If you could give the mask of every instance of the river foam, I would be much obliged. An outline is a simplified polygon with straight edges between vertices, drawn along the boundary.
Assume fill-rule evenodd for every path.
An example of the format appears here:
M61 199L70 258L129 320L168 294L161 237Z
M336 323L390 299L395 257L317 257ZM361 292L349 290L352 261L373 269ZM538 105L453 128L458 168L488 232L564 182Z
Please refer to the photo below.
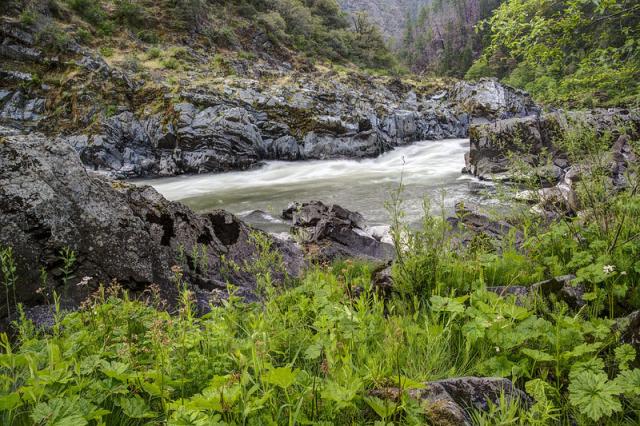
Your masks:
M408 221L418 220L422 213L422 200L428 196L436 206L442 198L446 207L450 208L457 199L475 197L468 187L471 178L461 173L469 143L466 139L437 141L424 141L398 148L373 159L355 160L350 159L290 162L270 161L260 168L246 171L147 180L135 182L151 185L170 200L178 200L201 212L218 208L223 208L242 216L254 210L261 210L277 214L291 201L321 200L326 203L335 203L360 212L373 224L388 223L389 219L384 204L402 180L405 188L403 195Z

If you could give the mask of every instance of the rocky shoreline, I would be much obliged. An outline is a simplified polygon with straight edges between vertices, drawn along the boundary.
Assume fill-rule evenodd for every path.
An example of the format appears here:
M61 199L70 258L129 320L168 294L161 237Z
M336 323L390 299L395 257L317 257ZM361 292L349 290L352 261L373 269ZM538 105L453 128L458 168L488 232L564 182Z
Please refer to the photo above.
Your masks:
M423 84L331 70L300 72L281 67L262 69L237 63L239 74L204 83L197 81L204 76L193 72L177 89L142 81L124 68L110 65L103 57L69 40L57 57L46 56L34 35L12 20L0 21L1 56L9 60L0 68L0 144L3 245L14 246L24 281L19 301L38 304L37 288L61 285L59 250L72 246L79 259L76 275L91 276L95 283L116 280L138 292L156 283L168 294L175 290L169 266L184 257L184 274L200 291L203 306L226 286L222 270L230 270L244 297L254 295L255 279L236 266L257 252L254 230L224 211L199 216L183 205L167 201L150 187L137 188L112 180L242 170L259 165L263 160L298 160L374 157L399 146L422 140L470 137L470 147L465 171L483 180L509 173L513 155L551 176L542 192L527 195L533 202L562 201L573 214L578 207L571 205L571 179L576 179L576 167L556 145L554 139L580 125L600 134L626 126L631 133L640 131L640 111L616 109L585 112L546 112L525 93L488 78L474 83L446 81ZM362 257L386 262L394 258L388 235L377 235L365 227L362 217L341 207L314 202L300 204L284 212L307 251L311 245L319 258ZM636 160L622 136L613 145L612 180L624 185L624 171ZM74 70L76 78L67 82L65 96L38 80L28 69ZM298 245L267 236L284 258L287 273L296 275L305 261ZM468 230L484 232L499 238L506 225L468 211L461 222ZM99 100L117 106L106 113L95 103ZM41 283L34 265L42 266L47 278ZM194 257L210 266L205 274ZM206 255L185 255L192 250L206 251ZM550 154L551 164L542 164L543 154ZM84 296L80 293L73 295L76 303Z

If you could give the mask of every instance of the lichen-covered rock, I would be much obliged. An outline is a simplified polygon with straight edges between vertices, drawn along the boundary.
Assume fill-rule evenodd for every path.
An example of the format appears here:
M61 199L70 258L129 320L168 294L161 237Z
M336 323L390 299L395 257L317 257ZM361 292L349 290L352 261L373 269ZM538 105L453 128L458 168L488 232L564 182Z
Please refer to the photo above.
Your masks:
M488 412L490 405L499 405L502 394L507 400L517 402L525 408L531 404L531 399L522 391L516 388L510 380L501 378L461 377L424 383L424 388L414 389L387 388L372 391L371 394L379 398L399 401L403 393L419 401L431 424L438 426L467 426L472 424L472 414L473 410Z
M411 86L400 84L385 84L370 78L360 88L329 80L324 74L319 80L307 75L296 75L295 83L284 85L266 85L254 80L232 79L220 91L204 88L180 93L179 100L162 114L148 115L123 112L104 121L102 134L89 135L77 134L67 139L81 154L83 160L88 167L104 171L115 177L160 176L245 169L265 160L295 160L375 157L398 146L422 140L466 137L472 117L466 106L447 92L433 96L416 93ZM511 116L515 110L527 110L522 104L521 108L503 109L502 115ZM512 88L500 88L502 94L510 99ZM474 110L480 115L486 111Z
M570 165L564 152L557 142L571 129L585 129L599 135L608 132L619 135L625 132L632 134L640 134L640 110L612 109L606 110L601 109L590 111L555 112L539 115L532 115L501 120L488 124L472 125L469 131L470 143L470 150L467 160L467 171L481 178L490 179L496 175L510 171L515 158L519 162L523 161L533 166L538 166L546 162L550 157L553 162L552 174L559 180ZM612 172L618 180L622 180L625 161L635 161L627 142L623 140L611 146L615 156L612 165Z
M141 291L154 283L160 287L162 294L170 300L175 296L176 288L172 266L181 265L185 278L202 298L216 289L225 289L227 281L239 286L241 296L251 297L255 277L243 269L244 264L259 253L249 235L254 231L229 213L220 210L200 216L181 204L168 201L150 187L138 187L109 181L88 174L73 149L66 144L35 135L3 137L0 146L0 245L13 247L18 268L17 299L28 305L38 304L44 298L37 290L42 285L53 288L74 302L79 302L100 282L108 284L113 278L133 291ZM289 273L297 274L302 264L302 254L293 244L274 240L273 247L281 252ZM76 254L71 281L62 289L61 250L69 246ZM93 277L87 287L75 287L83 276ZM46 272L46 282L42 284L39 266ZM239 271L229 267L233 263L240 265Z
M481 79L479 82L473 83L463 81L456 84L452 91L452 98L462 106L462 108L473 116L486 119L502 119L510 117L521 117L534 114L538 114L542 111L533 101L528 93L503 85L495 79Z
M18 127L35 123L41 119L44 112L45 104L45 100L40 98L34 98L29 96L19 89L13 92L0 90L0 123L11 124L17 125Z

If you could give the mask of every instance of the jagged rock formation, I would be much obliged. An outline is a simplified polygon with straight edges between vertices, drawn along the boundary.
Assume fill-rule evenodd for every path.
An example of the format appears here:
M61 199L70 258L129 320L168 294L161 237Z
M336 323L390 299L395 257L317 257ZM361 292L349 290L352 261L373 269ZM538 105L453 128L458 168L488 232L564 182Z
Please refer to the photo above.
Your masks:
M65 139L79 151L84 163L97 170L103 170L118 178L155 175L164 176L187 173L216 172L250 167L265 159L297 160L302 159L360 158L377 156L397 146L421 140L466 137L472 117L480 117L485 121L500 117L530 114L538 109L526 95L493 81L484 81L472 86L466 83L454 86L451 90L430 94L419 93L412 87L386 85L371 79L359 91L339 82L319 84L309 77L298 76L297 84L288 86L226 87L222 98L206 93L184 92L181 97L192 101L173 104L167 114L138 118L130 112L123 112L104 121L101 134L72 136Z
M392 244L383 241L367 229L363 216L356 212L352 212L337 205L328 206L317 200L305 203L292 203L282 214L283 219L291 221L292 227L292 233L302 244L308 253L318 260L325 261L332 261L336 259L360 258L370 260L392 260L395 256L395 250Z
M640 132L640 111L634 110L611 109L605 110L556 112L502 120L492 123L475 125L470 127L470 151L467 160L467 170L474 175L483 178L489 179L496 175L508 172L512 163L510 157L516 156L530 165L537 166L547 158L540 158L543 152L549 153L553 161L552 174L558 179L565 175L569 165L566 155L557 145L556 141L571 129L584 128L601 135L607 132L620 133L628 132L632 134ZM625 169L624 162L633 161L630 150L621 142L611 147L615 152L612 170L617 180L623 179L621 171Z
M171 271L172 264L180 266L185 279L192 285L202 308L220 290L225 290L227 281L239 286L240 295L251 297L256 277L244 269L245 262L259 254L249 234L256 232L227 212L217 211L200 216L181 204L168 201L150 187L137 187L109 181L88 174L70 145L33 134L28 136L7 136L0 141L0 246L12 246L17 267L17 301L31 305L43 302L44 292L55 289L71 301L78 303L101 282L108 284L113 278L136 293L155 283L170 301L176 294L175 271ZM275 240L272 246L282 254L288 273L297 274L302 266L302 253L291 243ZM77 258L69 272L72 276L63 288L61 249L69 246L75 253ZM84 276L92 277L87 286L76 287Z

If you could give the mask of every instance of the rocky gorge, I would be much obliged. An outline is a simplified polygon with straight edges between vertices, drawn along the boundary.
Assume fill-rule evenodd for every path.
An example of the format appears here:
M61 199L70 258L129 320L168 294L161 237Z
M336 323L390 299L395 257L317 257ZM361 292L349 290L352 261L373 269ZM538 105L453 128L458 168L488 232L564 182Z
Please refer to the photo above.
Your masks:
M221 254L233 262L233 246L244 256L253 249L247 228L225 212L196 217L183 206L166 202L153 190L104 181L92 174L118 179L169 176L241 170L259 166L264 159L293 161L375 157L394 148L417 141L471 137L466 172L486 180L509 170L511 156L516 154L532 165L539 165L542 152L552 153L554 179L562 184L570 166L562 152L554 147L554 139L579 121L601 133L626 123L635 132L640 124L638 111L545 112L525 93L488 78L477 82L434 81L425 83L326 69L303 73L272 65L249 67L245 60L231 63L238 74L202 84L203 72L194 69L175 91L160 83L145 81L120 63L113 63L69 39L54 58L43 52L42 43L31 30L6 17L1 24L3 65L0 92L0 130L3 136L3 244L26 244L15 249L23 263L42 263L46 271L57 269L56 253L73 240L86 273L106 282L115 279L142 290L153 282L169 288L168 268L158 272L158 266L176 257L177 248L208 247L207 261L216 272ZM308 235L309 243L333 234L334 242L346 238L348 245L330 256L361 254L388 260L393 253L370 236L345 233L339 227L323 225ZM121 231L137 221L144 225L146 234L135 238L144 252L125 250L131 261L105 258L101 251L118 251L107 245L119 239L80 243L84 228L93 239L102 232ZM43 69L75 71L63 94L54 90L37 76ZM71 187L74 194L98 192L108 201L94 210L95 220L86 222L88 206L62 195ZM624 142L617 143L616 181L621 181L627 162L636 160L626 154ZM202 289L223 288L221 275L199 277L195 267L193 281ZM291 271L299 271L302 260L294 247L281 242L284 256L292 256ZM25 269L21 271L30 285L19 299L27 301L33 298L37 277ZM19 178L44 185L39 198L25 193ZM316 218L303 220L301 226L316 226L329 207L315 208ZM118 103L116 108L103 113L95 100ZM50 221L51 217L74 225L73 234ZM348 228L366 230L361 217ZM129 263L131 270L119 270L114 264ZM239 281L250 293L251 283L244 278ZM192 51L185 53L196 59L201 52ZM113 209L109 222L101 217ZM64 203L75 206L77 213L68 210ZM328 215L344 221L342 213ZM303 211L315 204L303 204ZM19 163L33 165L21 169Z

